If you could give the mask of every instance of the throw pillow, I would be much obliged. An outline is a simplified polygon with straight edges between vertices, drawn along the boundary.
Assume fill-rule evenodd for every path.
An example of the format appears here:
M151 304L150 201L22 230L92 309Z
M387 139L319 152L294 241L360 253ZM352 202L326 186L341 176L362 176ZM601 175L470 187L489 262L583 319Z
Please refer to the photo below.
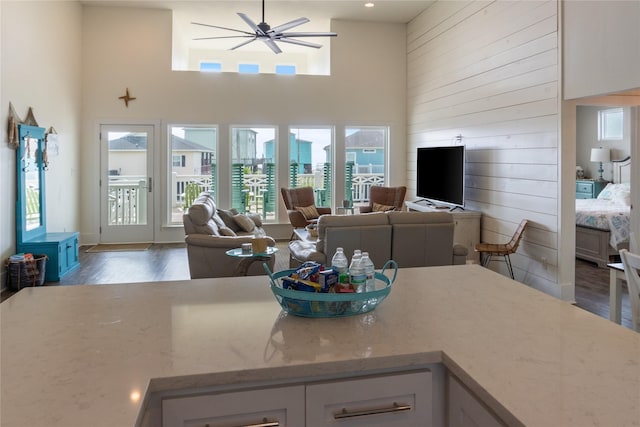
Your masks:
M300 212L302 213L306 220L310 220L319 218L319 214L315 205L309 205L311 206L303 207L296 207L295 209Z
M385 205L374 202L372 206L372 211L375 212L383 212L395 210L395 206L393 206Z
M254 222L254 224L258 227L262 227L263 223L262 224L262 219L259 213L250 213L246 215Z
M231 229L225 226L226 227L221 227L220 226L219 231L222 236L227 236L234 237L238 235Z
M245 215L241 214L238 214L233 216L233 218L236 223L243 231L247 232L251 232L253 231L255 227L255 223L249 218Z
M241 231L241 227L235 222L234 217L238 212L234 213L230 210L217 209L218 214L226 226L235 232Z

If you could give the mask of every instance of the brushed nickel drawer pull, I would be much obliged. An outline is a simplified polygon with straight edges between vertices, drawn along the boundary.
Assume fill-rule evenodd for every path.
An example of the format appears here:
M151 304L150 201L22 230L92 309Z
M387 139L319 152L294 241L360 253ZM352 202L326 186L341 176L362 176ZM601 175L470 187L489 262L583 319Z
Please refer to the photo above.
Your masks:
M239 427L278 427L280 426L279 421L269 422L267 418L263 418L262 422L258 424L253 424L238 426ZM205 423L205 427L209 427L210 425Z
M334 413L334 419L338 420L339 419L381 414L388 413L402 412L407 411L412 409L410 405L399 404L396 402L394 402L392 407L366 410L349 412L345 407L340 412Z

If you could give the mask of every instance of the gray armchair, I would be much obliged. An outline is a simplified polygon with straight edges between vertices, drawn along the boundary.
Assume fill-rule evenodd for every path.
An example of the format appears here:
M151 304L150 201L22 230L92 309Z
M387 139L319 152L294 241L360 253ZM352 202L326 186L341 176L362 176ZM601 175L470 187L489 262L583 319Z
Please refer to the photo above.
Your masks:
M254 237L264 237L260 215L245 215L237 213L217 210L214 199L207 193L201 193L189 208L183 216L190 275L192 279L201 278L230 277L235 275L241 258L227 256L225 251L240 247L242 243L250 243ZM259 275L266 274L261 262L255 262L248 268L247 275ZM273 255L267 263L273 272L275 258ZM276 246L273 238L267 236L268 246Z

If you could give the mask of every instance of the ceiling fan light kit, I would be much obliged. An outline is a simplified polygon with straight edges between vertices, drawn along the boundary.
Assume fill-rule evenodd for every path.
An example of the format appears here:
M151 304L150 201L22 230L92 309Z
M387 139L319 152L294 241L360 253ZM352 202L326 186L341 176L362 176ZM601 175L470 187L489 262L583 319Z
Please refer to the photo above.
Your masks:
M248 39L230 48L230 50L234 50L246 45L256 40L260 40L265 43L276 55L283 52L275 42L281 42L319 49L322 45L298 39L308 37L336 37L338 33L332 32L285 32L288 30L306 23L311 22L307 18L301 17L281 25L272 28L266 23L264 18L265 0L262 0L262 20L258 25L245 14L240 12L237 13L240 17L253 31L252 32L225 27L214 25L192 22L192 24L197 25L241 33L242 35L208 37L194 38L194 40L205 40L235 38L246 38Z

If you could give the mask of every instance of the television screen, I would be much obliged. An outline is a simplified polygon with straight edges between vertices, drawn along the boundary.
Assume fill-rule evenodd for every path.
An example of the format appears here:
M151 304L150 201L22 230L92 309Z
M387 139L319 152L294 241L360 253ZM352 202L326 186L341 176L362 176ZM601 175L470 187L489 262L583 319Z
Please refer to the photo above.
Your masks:
M417 196L435 203L439 202L454 206L464 207L465 150L465 146L459 144L458 146L422 147L417 149Z

